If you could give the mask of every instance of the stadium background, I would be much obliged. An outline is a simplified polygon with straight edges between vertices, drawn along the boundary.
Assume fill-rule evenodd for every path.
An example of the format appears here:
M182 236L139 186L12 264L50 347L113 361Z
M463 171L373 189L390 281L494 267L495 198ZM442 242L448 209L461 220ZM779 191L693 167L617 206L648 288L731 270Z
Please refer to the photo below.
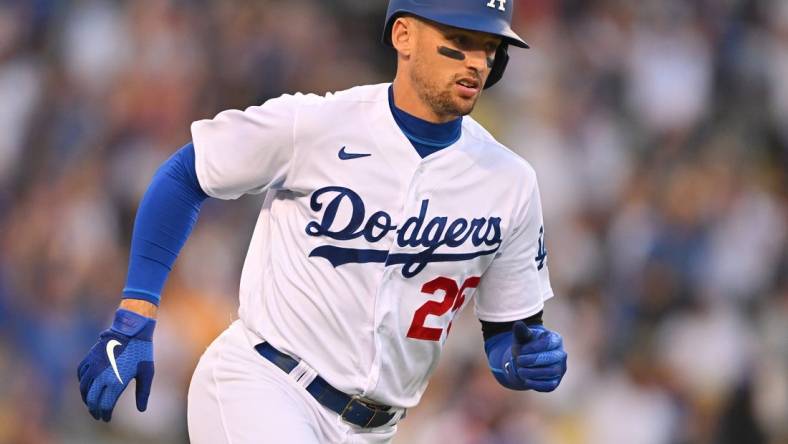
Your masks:
M485 94L475 114L498 138L536 166L543 195L551 273L557 297L547 305L546 322L563 334L570 358L567 378L554 394L514 393L498 387L486 369L478 321L466 310L448 341L446 354L421 405L408 414L396 443L788 443L788 204L788 1L701 0L600 1L519 0L515 27L534 49L516 50L503 82ZM79 399L75 367L112 316L125 275L129 237L136 206L157 165L189 139L188 124L227 108L242 108L289 91L323 92L392 79L394 55L379 43L385 1L7 0L0 2L0 443L185 443L185 395L191 371L203 348L235 315L239 271L260 202L259 196L208 204L167 285L155 340L157 372L148 413L139 415L133 408L133 390L122 398L110 425L93 421Z

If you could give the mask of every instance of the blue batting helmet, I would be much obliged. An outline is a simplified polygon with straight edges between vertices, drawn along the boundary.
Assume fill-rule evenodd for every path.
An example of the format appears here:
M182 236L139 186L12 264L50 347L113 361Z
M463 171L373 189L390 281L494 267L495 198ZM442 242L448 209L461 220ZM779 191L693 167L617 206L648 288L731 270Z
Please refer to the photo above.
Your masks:
M392 46L391 35L393 24L396 18L404 14L408 14L448 26L492 34L502 38L502 42L498 49L493 67L485 84L485 88L489 88L500 80L508 62L508 46L512 45L523 48L529 48L528 44L511 29L511 23L513 15L514 0L390 0L388 7L383 37L384 44Z

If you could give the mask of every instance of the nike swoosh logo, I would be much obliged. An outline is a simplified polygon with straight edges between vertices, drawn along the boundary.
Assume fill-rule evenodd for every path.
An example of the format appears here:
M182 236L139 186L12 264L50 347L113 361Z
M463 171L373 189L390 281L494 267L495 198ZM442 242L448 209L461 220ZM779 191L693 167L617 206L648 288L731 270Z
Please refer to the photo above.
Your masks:
M340 150L338 154L338 157L342 160L348 160L366 157L371 156L371 154L367 153L350 153L346 152L346 148L344 145Z
M108 342L106 346L106 352L111 365L117 378L122 385L123 383L117 365L114 353L114 348L122 344L118 341L113 339Z

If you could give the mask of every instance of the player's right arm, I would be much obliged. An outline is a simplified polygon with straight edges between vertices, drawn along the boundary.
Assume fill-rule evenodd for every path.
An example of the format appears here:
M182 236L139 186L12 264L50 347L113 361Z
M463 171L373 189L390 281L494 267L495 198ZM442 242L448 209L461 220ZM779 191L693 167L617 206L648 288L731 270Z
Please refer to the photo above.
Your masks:
M94 419L109 421L117 400L132 378L137 380L137 409L145 411L153 377L153 352L152 337L161 291L176 259L198 218L201 205L209 196L228 199L278 186L284 181L293 152L292 136L298 97L283 96L243 111L224 111L214 119L195 122L192 126L193 141L179 150L162 165L154 176L139 206L133 230L128 273L120 304L111 327L100 334L98 341L77 368L82 397Z

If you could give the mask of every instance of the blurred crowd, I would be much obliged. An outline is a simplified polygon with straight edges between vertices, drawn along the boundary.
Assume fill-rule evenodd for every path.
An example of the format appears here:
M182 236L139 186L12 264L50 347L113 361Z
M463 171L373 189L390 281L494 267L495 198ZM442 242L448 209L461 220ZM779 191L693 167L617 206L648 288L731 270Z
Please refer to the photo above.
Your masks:
M563 333L570 369L561 387L552 394L510 392L498 386L486 366L479 323L468 309L456 323L441 362L422 403L401 423L398 443L533 444L787 443L788 437L788 2L782 0L518 0L515 28L534 49L511 49L512 60L502 82L484 94L474 114L497 138L532 163L538 174L546 220L548 257L556 297L545 305L546 325ZM155 339L157 372L148 412L140 415L133 408L133 389L124 395L109 425L92 420L81 402L76 377L77 364L110 321L124 281L135 208L158 165L190 138L189 123L228 108L245 108L286 92L324 92L393 79L395 54L379 42L386 4L385 0L136 0L4 0L0 2L0 444L186 442L185 395L193 367L205 347L235 316L240 269L261 200L250 196L235 202L208 201L165 289Z

